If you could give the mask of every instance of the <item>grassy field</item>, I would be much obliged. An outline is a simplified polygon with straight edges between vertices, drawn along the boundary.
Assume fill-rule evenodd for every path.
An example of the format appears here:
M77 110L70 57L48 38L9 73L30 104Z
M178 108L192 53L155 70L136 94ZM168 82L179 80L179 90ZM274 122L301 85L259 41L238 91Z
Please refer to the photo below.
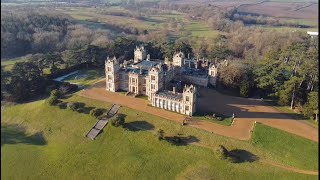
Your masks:
M13 67L13 65L17 62L23 62L28 60L26 59L22 57L23 58L16 58L12 59L4 60L1 61L1 66L3 66L5 71L10 71Z
M318 169L318 162L312 160L312 158L318 158L313 156L315 155L318 156L318 144L310 140L310 141L298 136L292 135L283 131L266 126L258 123L255 127L252 138L252 142L255 146L266 149L265 150L277 155L277 161L279 161L283 164L287 164L294 167L298 167L301 169L314 169L314 170ZM296 155L299 154L299 156Z
M297 120L306 119L303 115L302 113L298 113L291 109L290 108L289 106L282 106L278 105L276 101L270 100L264 100L264 102L265 102L272 106L279 111L282 112L289 114L292 118ZM314 121L315 120L308 119L309 124L313 125L314 126L318 126L318 122Z
M220 115L216 114L218 115L215 116L220 117L223 119L221 120L220 121L215 118L214 119L210 118L205 115L201 114L197 114L193 116L192 119L197 120L203 120L216 123L227 126L230 126L231 125L233 120L232 121L232 117L227 117ZM209 115L208 113L207 115ZM210 115L212 115L211 113Z
M174 11L170 13L166 12L161 12L161 13L149 16L144 16L144 19L139 19L131 17L123 16L108 15L102 14L96 11L96 9L90 8L65 8L63 9L57 9L62 13L68 14L75 19L81 21L85 24L87 24L83 21L87 21L95 19L101 24L96 28L101 28L101 25L106 24L111 24L115 26L119 26L134 27L140 29L145 29L149 31L153 31L156 32L163 28L164 24L168 22L172 19L183 22L185 27L183 31L191 31L191 37L196 37L211 38L216 37L219 33L219 31L211 30L204 22L200 21L196 21L190 20L186 18L185 14ZM123 8L117 7L112 7L103 9L109 12L125 12L129 10ZM181 32L172 32L174 36L179 36L179 34L184 34ZM112 28L106 28L112 31Z
M96 81L105 77L104 70L102 69L90 69L86 70L79 70L78 73L75 74L67 77L67 78L64 79L64 81L72 83L87 86L85 85L89 85Z
M213 38L216 37L219 33L219 31L217 31L209 29L209 27L202 22L191 21L186 27L186 29L190 31L192 34L192 36L197 37Z
M86 133L94 124L97 120L87 114L74 112L56 107L50 107L43 100L35 102L2 108L1 115L1 174L2 179L42 179L46 177L50 179L112 179L116 177L120 179L206 179L257 179L317 179L317 176L305 175L293 173L257 161L250 163L243 163L235 164L222 160L217 159L211 149L192 145L176 146L164 141L158 141L154 134L155 129L162 128L165 132L165 136L170 136L180 134L184 136L192 136L197 142L210 147L215 148L220 144L224 145L228 150L241 149L251 152L261 158L272 159L276 162L280 162L305 169L313 170L317 169L317 146L302 138L293 148L292 144L295 137L288 135L278 138L273 142L266 143L258 137L284 135L277 133L275 135L269 134L274 132L262 126L255 129L255 136L259 140L254 143L236 140L220 136L172 122L164 119L123 107L118 112L126 115L126 129L113 127L108 125L102 134L93 142L84 137ZM85 103L87 108L95 107L108 109L111 105L107 103L83 98L76 95L63 101ZM290 155L285 162L277 145L281 142L283 143L280 148L287 145L286 152ZM302 156L300 150L304 147L295 146L309 146L303 150ZM309 165L304 166L307 161Z
M28 61L28 57L26 56L21 56L23 57L14 58L6 60L2 60L1 62L1 66L3 66L5 71L11 71L13 67L16 62L24 62ZM46 74L50 74L50 70L49 68L45 68L44 70L43 68L43 73ZM58 67L60 68L65 68L65 65L63 64Z

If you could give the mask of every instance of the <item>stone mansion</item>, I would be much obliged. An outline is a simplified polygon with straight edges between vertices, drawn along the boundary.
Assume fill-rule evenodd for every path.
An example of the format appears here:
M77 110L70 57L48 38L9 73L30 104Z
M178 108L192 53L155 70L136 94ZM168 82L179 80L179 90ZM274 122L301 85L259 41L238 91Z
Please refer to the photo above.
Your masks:
M178 52L174 54L172 62L166 62L163 60L151 60L144 47L136 47L134 51L134 59L129 61L124 60L122 63L117 59L108 57L105 63L106 85L106 90L114 92L119 91L126 91L128 96L133 96L146 95L150 104L153 106L191 116L196 112L197 91L196 86L201 86L206 87L209 85L216 86L217 70L217 65L204 59L190 59L185 57L184 53ZM185 82L185 86L181 84ZM171 91L167 89L173 89Z

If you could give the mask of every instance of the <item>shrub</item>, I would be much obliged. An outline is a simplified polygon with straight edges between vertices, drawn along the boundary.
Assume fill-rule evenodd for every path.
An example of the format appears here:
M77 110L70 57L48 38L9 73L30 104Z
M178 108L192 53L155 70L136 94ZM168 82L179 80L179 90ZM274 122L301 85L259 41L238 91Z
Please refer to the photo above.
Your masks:
M182 142L181 138L178 136L174 136L172 137L172 141L174 144L178 144Z
M57 96L51 96L47 99L47 103L51 106L56 105L58 103L58 99Z
M250 90L250 86L249 83L244 83L240 85L240 96L248 98L246 97L249 97Z
M69 109L73 111L83 112L84 111L83 109L85 106L85 104L80 102L68 102L67 105L67 109Z
M74 84L70 84L69 82L64 82L60 87L59 89L62 94L67 94L68 92L77 90L78 86Z
M58 98L60 97L60 91L56 89L55 89L50 92L50 96L54 96Z
M54 91L57 87L57 85L53 84L52 85L48 85L45 90L46 93L50 94L53 89Z
M75 103L69 102L67 104L67 109L74 111L78 110L77 109L77 107Z
M158 140L163 140L164 138L164 131L162 129L158 129L157 132L157 134L156 134L158 138Z
M105 110L101 109L97 108L99 109L93 109L90 111L90 115L96 117L98 117L102 115L104 111Z
M112 120L111 118L111 124L116 127L122 126L124 124L125 120L125 115L121 114L117 114Z
M229 155L228 151L224 146L220 145L219 146L216 150L215 155L216 153L217 158L222 159L227 159Z

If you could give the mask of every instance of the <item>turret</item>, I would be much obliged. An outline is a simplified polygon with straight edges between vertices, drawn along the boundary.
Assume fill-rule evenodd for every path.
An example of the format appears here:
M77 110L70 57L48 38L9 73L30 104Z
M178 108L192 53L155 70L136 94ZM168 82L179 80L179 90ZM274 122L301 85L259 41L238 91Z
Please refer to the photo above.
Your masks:
M187 115L192 116L196 111L196 87L192 85L189 86L185 85L185 87L183 89L183 110L182 112Z
M106 84L106 90L109 91L115 92L116 91L119 89L119 77L120 65L116 57L111 58L107 57L107 61L106 59L105 64Z
M147 79L146 84L146 93L148 97L149 102L150 101L152 97L152 93L153 94L157 92L162 89L163 89L163 71L158 67L151 67L149 70Z
M181 67L183 66L183 62L185 58L185 57L184 53L180 51L180 52L174 54L173 57L173 65L176 66Z
M208 73L209 83L214 86L216 86L217 74L218 69L216 65L217 64L211 63L209 66Z
M144 47L145 46L136 46L135 50L134 51L134 63L136 63L140 62L145 59L146 59L146 51Z

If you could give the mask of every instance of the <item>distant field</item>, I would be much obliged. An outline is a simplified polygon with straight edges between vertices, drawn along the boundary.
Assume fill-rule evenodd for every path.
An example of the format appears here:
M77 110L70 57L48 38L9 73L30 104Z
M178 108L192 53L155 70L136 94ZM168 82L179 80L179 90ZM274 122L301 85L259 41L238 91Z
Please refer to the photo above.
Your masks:
M26 59L22 57L23 58L17 58L6 60L1 60L1 66L5 67L4 68L4 70L9 71L12 69L13 65L17 62L23 62L28 60Z
M298 31L307 33L307 31L318 31L318 29L316 28L303 28L287 27L280 27L268 26L264 26L254 25L255 27L259 27L266 31L271 30L283 31L288 32L294 32Z
M213 38L217 36L220 32L215 30L210 29L205 22L201 21L197 21L191 20L187 18L188 16L182 13L174 11L169 12L165 11L160 13L148 16L144 16L140 19L132 17L125 16L109 15L103 14L104 11L109 13L114 12L129 12L125 9L120 7L114 7L97 9L91 8L72 8L62 8L56 9L62 13L68 14L72 17L77 20L81 23L94 28L98 28L110 30L110 31L115 33L119 33L123 32L123 28L129 28L133 27L142 30L147 30L150 32L159 32L167 28L165 28L173 18L178 22L183 22L183 29L180 31L169 29L170 38L175 38L180 37L187 38L192 37L205 38ZM193 44L195 49L199 44ZM187 31L188 35L185 35Z
M264 2L259 4L253 5L241 5L238 9L239 12L258 14L282 18L303 19L316 22L318 18L318 3L300 2L294 2L290 1L286 2L281 2L276 1L272 2Z
M219 33L219 31L212 30L206 25L204 23L198 22L192 21L194 22L192 22L186 26L186 29L190 31L194 37L204 37L209 38L216 37Z
M16 58L4 60L1 61L1 66L3 66L5 71L11 71L15 63L20 62L24 62L28 61L28 55L24 56ZM45 68L44 70L43 68L43 73L46 74L50 74L50 72L49 68ZM61 69L65 68L65 64L63 64L58 67L59 68L63 68Z

